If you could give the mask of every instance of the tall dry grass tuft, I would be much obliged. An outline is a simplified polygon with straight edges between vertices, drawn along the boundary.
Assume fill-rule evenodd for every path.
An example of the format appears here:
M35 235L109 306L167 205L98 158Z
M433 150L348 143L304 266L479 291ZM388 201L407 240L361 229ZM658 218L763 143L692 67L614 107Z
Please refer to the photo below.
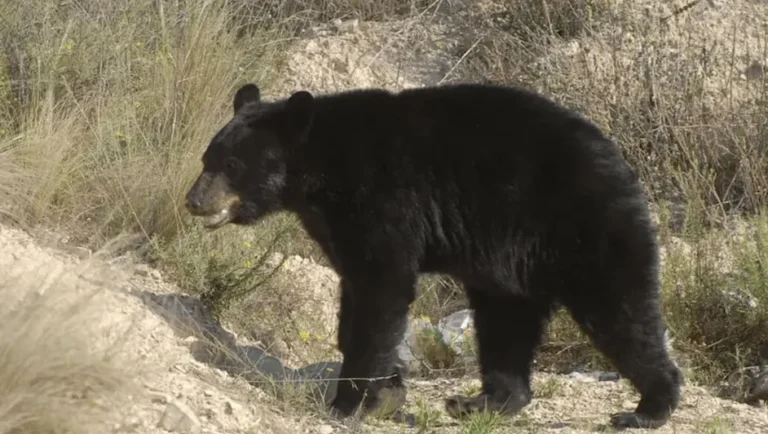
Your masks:
M10 158L11 148L13 144L11 140L0 138L0 198L5 198L0 200L0 219L17 220L13 213L13 209L18 207L12 205L9 198L15 197L19 199L16 193L24 184L23 173L18 166L13 163Z
M615 8L613 2L606 0L542 0L538 1L522 0L505 0L499 3L499 8L494 17L510 35L525 40L539 42L544 38L551 36L567 39L586 35L594 31L593 25L598 24Z
M761 364L760 348L768 343L768 253L768 217L764 214L738 221L736 229L702 231L704 217L701 211L692 210L691 214L698 215L685 228L685 242L668 242L665 246L665 266L663 272L663 291L668 323L676 338L676 346L684 356L691 370L691 377L705 384L718 384L744 367Z
M518 84L538 90L593 119L615 138L641 176L655 202L684 206L688 200L703 200L713 221L721 222L728 212L756 212L768 203L768 160L765 156L768 143L768 81L763 77L746 78L744 72L754 61L765 61L768 40L760 30L734 19L734 25L713 31L707 21L669 13L653 16L637 2L561 1L572 6L562 10L574 12L558 21L520 18L526 16L544 16L543 5L558 3L551 1L509 0L507 8L497 12L478 37L481 41L461 66L462 78ZM571 28L590 29L573 40Z
M271 20L283 23L287 21L295 29L299 29L336 19L351 19L355 18L367 21L384 21L406 17L422 11L426 8L438 6L442 2L448 0L381 0L377 1L361 0L270 0L259 2L252 2L245 0L235 0L231 2L241 9L242 13L236 20L248 27L258 26L267 16Z
M101 313L88 297L76 297L70 287L58 287L56 282L41 296L35 286L27 287L4 279L0 284L0 294L4 301L0 307L0 374L0 434L109 433L121 419L121 411L135 391L131 382L137 374L109 348L95 349L94 344L95 330L88 324L94 324ZM35 282L42 286L45 280L53 277L42 272ZM26 282L32 281L26 276Z
M0 6L4 37L0 76L12 84L2 93L8 127L5 155L28 176L23 187L5 191L2 202L14 205L13 211L31 223L52 225L79 231L86 241L97 244L124 230L139 230L148 235L174 236L182 225L178 202L198 170L200 153L229 112L232 92L244 81L257 81L267 87L277 56L279 31L265 27L247 35L239 35L231 17L239 12L228 3L197 0L186 2L137 0L115 3L95 1L73 2L59 7L57 1L37 0L29 2L7 2Z

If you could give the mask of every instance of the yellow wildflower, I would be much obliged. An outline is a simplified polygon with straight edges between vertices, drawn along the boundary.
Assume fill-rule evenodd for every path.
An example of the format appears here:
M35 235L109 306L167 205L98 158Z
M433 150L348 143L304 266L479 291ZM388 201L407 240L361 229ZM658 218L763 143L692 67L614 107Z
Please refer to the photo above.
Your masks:
M300 331L299 334L299 336L302 341L302 342L307 343L310 339L311 335L310 332L306 331Z

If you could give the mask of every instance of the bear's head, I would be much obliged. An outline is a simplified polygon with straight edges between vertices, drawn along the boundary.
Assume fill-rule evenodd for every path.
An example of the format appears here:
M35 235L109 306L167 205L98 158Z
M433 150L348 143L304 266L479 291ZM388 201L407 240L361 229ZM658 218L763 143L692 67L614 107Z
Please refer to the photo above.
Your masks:
M238 224L252 224L267 213L282 209L287 189L287 158L294 148L307 140L307 135L313 119L314 97L306 91L300 91L283 100L272 102L261 101L259 88L253 84L246 84L237 91L234 97L234 116L212 139L202 157L202 172L187 194L185 205L192 215L203 218L204 227L215 229L229 223Z

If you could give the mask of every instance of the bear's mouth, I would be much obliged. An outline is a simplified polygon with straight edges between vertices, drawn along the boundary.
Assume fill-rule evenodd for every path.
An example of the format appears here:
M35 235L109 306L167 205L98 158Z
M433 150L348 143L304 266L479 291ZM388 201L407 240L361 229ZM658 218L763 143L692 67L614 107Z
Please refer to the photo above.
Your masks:
M203 217L202 218L202 224L205 228L210 229L217 229L223 226L232 221L233 217L230 208L225 208L216 213Z
M225 176L221 174L215 174L208 172L202 172L187 194L185 205L190 213L200 219L202 226L208 229L217 229L237 219L241 205L241 199L239 194L233 190Z
M207 229L214 230L226 225L226 224L233 223L237 220L241 204L239 196L233 194L229 194L223 199L215 202L219 206L208 208L212 211L218 209L218 211L214 212L198 213L197 215L200 219L202 226Z

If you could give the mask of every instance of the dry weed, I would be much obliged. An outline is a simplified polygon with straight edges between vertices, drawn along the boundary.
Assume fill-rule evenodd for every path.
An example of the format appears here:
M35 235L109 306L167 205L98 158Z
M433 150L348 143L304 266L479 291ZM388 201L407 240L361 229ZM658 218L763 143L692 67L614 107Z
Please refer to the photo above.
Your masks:
M174 236L183 225L179 203L199 167L198 157L215 130L229 114L232 90L243 81L252 80L266 83L273 72L277 45L269 42L280 30L266 30L243 38L238 36L229 19L238 12L225 3L199 0L188 2L137 0L107 4L95 1L74 2L58 8L58 1L38 0L30 2L10 2L0 6L4 34L0 65L7 65L0 73L13 84L4 95L3 105L10 108L6 135L14 138L5 155L28 174L24 187L8 191L2 201L15 206L13 211L33 224L60 226L76 233L84 241L97 245L126 230L143 231L148 238L153 235Z
M96 348L94 341L97 331L88 324L97 324L101 311L93 303L92 294L78 297L70 287L61 287L55 282L41 295L36 287L23 287L5 278L0 283L0 293L5 301L0 308L0 374L0 434L106 433L121 421L121 411L134 391L132 380L138 374L121 357L117 347ZM52 276L34 269L31 273L40 273L38 282L41 286Z

